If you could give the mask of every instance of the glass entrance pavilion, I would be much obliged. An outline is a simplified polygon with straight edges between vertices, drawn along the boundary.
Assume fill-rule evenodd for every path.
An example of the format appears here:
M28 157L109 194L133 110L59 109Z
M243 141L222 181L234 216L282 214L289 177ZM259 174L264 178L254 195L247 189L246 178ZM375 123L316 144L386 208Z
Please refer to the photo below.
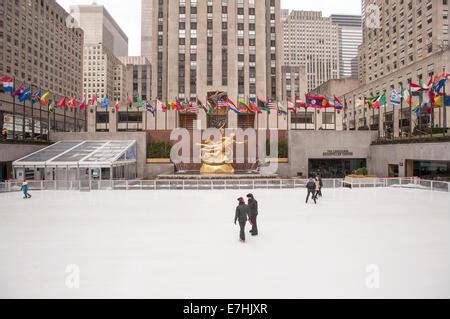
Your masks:
M134 179L137 177L137 163L136 159L137 151L136 141L61 141L18 160L13 163L14 177L19 180L34 180L78 181Z

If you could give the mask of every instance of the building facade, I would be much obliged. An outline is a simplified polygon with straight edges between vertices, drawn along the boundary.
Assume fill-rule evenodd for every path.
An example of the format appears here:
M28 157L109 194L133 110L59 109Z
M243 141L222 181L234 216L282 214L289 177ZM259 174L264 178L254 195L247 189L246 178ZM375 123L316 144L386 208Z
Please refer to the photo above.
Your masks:
M339 47L340 65L339 78L349 78L358 79L358 48L362 41L362 23L361 16L353 15L330 15L331 22L339 26Z
M309 11L296 11L282 10L282 17L284 44L284 65L291 65L305 66L306 70L307 84L307 91L311 91L325 82L331 79L338 79L340 75L340 62L339 49L340 45L339 30L339 25L333 24L331 18L323 17L321 12Z
M31 87L33 93L50 93L50 99L75 98L80 101L83 93L82 80L84 35L81 29L67 25L68 13L54 0L43 1L33 0L29 1L21 0L5 0L0 2L0 77L11 78L14 83L14 89L18 89L22 85L27 88ZM8 144L0 143L0 181L11 178L11 162L26 153L36 151L40 146L32 143L49 141L51 133L59 131L64 132L84 131L86 127L86 112L64 108L56 108L53 113L47 105L41 107L39 103L32 104L29 99L22 103L8 93L4 93L0 84L0 129L1 133L0 142L5 140L26 141L28 145L22 144Z
M282 99L281 79L282 49L280 10L280 0L257 1L253 0L225 0L221 1L203 0L171 1L148 0L143 2L142 42L142 55L148 57L153 67L153 97L162 101L180 99L195 102L197 98L205 102L211 98L213 104L217 94L237 102L240 99ZM167 120L169 128L177 127L179 123L176 113L170 113ZM235 114L228 114L228 126L237 126L238 120ZM204 113L200 113L198 118L205 127L209 124ZM272 115L270 122L276 123L276 116Z
M346 93L345 98L349 102L345 116L344 129L354 130L363 129L379 130L381 135L395 137L412 135L420 131L426 131L427 127L448 127L449 119L448 113L444 107L435 107L433 113L420 109L416 112L419 105L419 97L413 97L411 107L405 101L402 106L395 106L390 103L390 97L393 89L400 93L402 87L409 90L409 83L427 84L431 78L442 73L450 64L450 60L448 24L448 0L426 1L415 0L406 2L400 0L392 1L387 5L385 1L377 0L365 0L363 4L363 26L364 40L359 49L360 86L356 89ZM370 110L365 102L365 98L384 94L387 96L387 106L378 110ZM447 82L446 91L448 95L449 86Z
M0 77L13 78L15 90L21 86L27 87L31 86L33 93L40 91L41 93L50 92L53 99L58 100L64 97L70 98L74 97L81 101L82 96L83 40L83 30L71 27L66 24L69 14L55 1L14 1L6 0L0 2ZM31 104L30 100L21 103L9 94L0 93L0 129L8 131L8 139L25 140L48 140L49 131L79 131L85 129L84 114L58 107L54 112L49 112L48 106L40 107L39 103Z
M76 19L75 23L84 31L84 41L87 46L102 44L103 47L108 49L114 56L128 56L128 38L121 28L103 5L91 4L93 5L81 5L71 6L71 14Z

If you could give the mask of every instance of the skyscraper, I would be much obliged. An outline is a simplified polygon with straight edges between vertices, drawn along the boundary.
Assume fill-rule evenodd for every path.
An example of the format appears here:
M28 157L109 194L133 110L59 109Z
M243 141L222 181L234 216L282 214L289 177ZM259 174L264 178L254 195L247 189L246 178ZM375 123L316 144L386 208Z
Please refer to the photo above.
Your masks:
M331 79L338 79L340 75L340 65L339 48L340 44L339 35L339 26L332 23L331 18L323 17L321 12L311 11L294 11L282 10L282 18L284 42L284 64L292 66L306 66L307 91L311 91L325 82Z
M153 80L155 97L160 99L177 98L194 100L198 97L204 99L209 93L218 91L226 93L230 98L281 98L281 32L279 11L280 7L280 0L225 0L221 1L203 0L170 1L142 0L142 55L149 58L154 68Z
M346 78L348 77L356 79L358 78L358 48L362 41L362 27L361 16L353 15L331 15L331 22L339 26L339 33L340 43L339 47L340 65L340 78Z

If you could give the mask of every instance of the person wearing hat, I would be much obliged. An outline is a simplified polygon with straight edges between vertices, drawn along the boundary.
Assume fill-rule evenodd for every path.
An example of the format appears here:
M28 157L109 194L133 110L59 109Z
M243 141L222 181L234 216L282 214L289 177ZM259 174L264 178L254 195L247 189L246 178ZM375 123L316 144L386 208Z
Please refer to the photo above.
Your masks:
M28 199L32 197L31 196L28 192L29 188L28 183L25 179L22 183L21 190L22 191L24 195L24 199Z
M245 241L245 228L248 218L250 212L249 211L249 207L245 204L245 200L242 197L238 199L239 204L236 209L235 219L234 224L235 222L235 226L239 220L240 230L240 241L244 243Z
M249 194L247 195L248 201L248 205L250 213L250 222L252 226L252 228L250 231L253 237L258 235L257 219L258 213L258 203L255 199L253 194Z

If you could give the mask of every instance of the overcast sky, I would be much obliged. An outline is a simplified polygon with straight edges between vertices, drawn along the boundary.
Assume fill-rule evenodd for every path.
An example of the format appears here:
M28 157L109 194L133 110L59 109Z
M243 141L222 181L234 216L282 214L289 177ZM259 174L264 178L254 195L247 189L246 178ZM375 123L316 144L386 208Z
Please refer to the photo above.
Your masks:
M140 55L140 6L141 0L97 0L97 4L103 4L128 36L129 40L129 55ZM282 8L288 9L311 10L323 11L325 16L332 14L361 14L361 0L281 0ZM82 4L91 4L93 0L57 0L68 12L71 5Z

